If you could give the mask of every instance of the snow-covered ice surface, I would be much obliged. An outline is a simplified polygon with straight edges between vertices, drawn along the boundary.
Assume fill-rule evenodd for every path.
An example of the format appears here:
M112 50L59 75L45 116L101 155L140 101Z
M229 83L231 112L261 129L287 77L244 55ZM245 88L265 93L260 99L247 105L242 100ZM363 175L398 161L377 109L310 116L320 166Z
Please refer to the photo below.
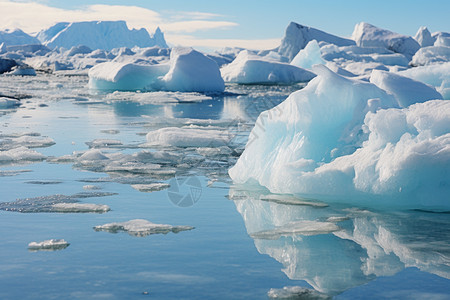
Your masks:
M0 108L0 228L0 299L32 299L37 294L56 299L131 299L143 294L158 299L201 298L208 299L265 299L270 296L354 299L366 294L383 299L396 294L407 300L417 295L444 299L449 297L449 221L447 208L440 206L448 190L448 104L443 100L428 100L441 94L444 99L449 99L448 63L439 62L411 68L409 55L397 53L382 46L371 48L356 46L353 41L325 34L304 26L292 25L295 32L284 40L287 52L293 58L309 41L299 39L299 35L318 42L305 50L303 60L318 61L319 55L329 69L343 76L337 76L319 65L318 76L310 82L278 85L264 81L265 85L226 83L222 93L168 91L161 89L164 77L168 82L196 84L181 59L176 62L169 79L171 49L155 47L97 50L78 45L50 52L45 47L0 45L1 58L15 59L35 68L36 77L0 75L0 95L15 105ZM88 69L102 62L140 71L156 65L165 65L158 91L108 91L89 90ZM297 188L304 174L311 173L316 184L306 185L328 196L273 193L253 182L233 187L228 171L241 157L278 168L283 157L289 163L276 184ZM269 156L249 155L245 149L266 141L274 142L287 122L292 144L287 138L279 148L289 145L278 161L273 162ZM249 55L269 64L263 78L285 75L290 58L280 55L279 48L268 51L248 51ZM30 241L43 241L62 236L72 244L64 251L31 254L25 248ZM200 57L217 71L233 61L243 49L229 48L213 54L187 59L191 63ZM95 232L92 227L103 225L113 231L127 231L133 236L164 232L140 239L130 235ZM446 33L431 34L434 47L445 47ZM309 94L311 102L303 103L301 111L293 109L299 94ZM294 156L300 151L313 153L312 157L302 160ZM261 169L253 173L264 178L270 171ZM405 204L406 209L388 209L394 204ZM302 170L294 182L287 179L298 170ZM307 137L300 146L299 127ZM169 232L191 227L196 228L179 234ZM420 34L423 44L428 35L423 29ZM264 110L265 122L255 121ZM252 170L248 168L237 174L243 177ZM117 76L121 70L100 76ZM317 138L316 131L326 135L326 139Z

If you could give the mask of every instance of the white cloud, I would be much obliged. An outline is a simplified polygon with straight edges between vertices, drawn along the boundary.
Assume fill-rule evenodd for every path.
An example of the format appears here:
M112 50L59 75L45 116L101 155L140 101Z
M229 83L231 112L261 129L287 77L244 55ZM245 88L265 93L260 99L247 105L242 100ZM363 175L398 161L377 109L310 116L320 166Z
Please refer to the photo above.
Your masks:
M190 21L184 21L162 24L161 23L161 28L163 31L168 33L173 32L185 32L190 33L198 31L213 29L226 29L231 27L238 26L238 24L233 22L221 21L196 20L195 20Z

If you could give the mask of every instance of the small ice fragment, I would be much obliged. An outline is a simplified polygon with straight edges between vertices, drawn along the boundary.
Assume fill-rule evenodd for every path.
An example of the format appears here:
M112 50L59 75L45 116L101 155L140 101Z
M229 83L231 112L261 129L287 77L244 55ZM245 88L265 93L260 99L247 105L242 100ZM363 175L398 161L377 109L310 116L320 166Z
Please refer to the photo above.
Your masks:
M323 294L314 290L298 286L292 286L288 287L284 287L281 289L273 289L275 288L270 289L268 293L268 297L272 299L293 299L316 300L324 300L331 299L331 297L325 294Z
M88 190L96 190L103 189L99 186L93 185L85 185L84 184L83 189Z
M41 251L39 250L50 251L61 250L67 248L70 244L66 241L63 239L49 239L51 240L47 240L40 242L30 242L28 245L28 249L31 251Z
M106 213L106 212L110 211L110 207L107 205L96 204L86 203L57 203L52 206L53 208L53 212L72 213Z
M170 185L166 183L152 183L150 184L135 184L131 185L133 188L141 192L149 192L160 191L166 189L170 187Z
M95 231L105 231L109 232L114 233L121 231L127 232L129 235L141 237L147 236L153 234L166 234L170 232L177 233L181 231L185 231L194 229L194 227L188 226L175 226L164 224L156 224L146 220L140 219L135 219L126 222L116 223L110 223L102 225L96 226L94 228Z

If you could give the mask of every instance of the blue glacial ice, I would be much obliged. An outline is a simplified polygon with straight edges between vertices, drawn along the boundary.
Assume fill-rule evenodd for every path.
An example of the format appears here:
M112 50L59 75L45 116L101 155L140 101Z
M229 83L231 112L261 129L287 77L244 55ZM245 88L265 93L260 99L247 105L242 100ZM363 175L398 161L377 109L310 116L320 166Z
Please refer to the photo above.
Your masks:
M230 177L237 183L256 181L274 193L297 194L319 199L376 205L386 205L404 207L450 208L448 197L450 184L448 174L450 159L450 102L443 100L432 100L402 108L399 107L412 103L405 100L405 95L390 95L395 89L384 90L371 83L345 78L334 73L322 65L316 65L313 70L318 76L303 89L292 94L284 102L260 115L251 133L245 150L234 167L229 170ZM400 81L413 87L418 83L398 77L387 77L385 82Z

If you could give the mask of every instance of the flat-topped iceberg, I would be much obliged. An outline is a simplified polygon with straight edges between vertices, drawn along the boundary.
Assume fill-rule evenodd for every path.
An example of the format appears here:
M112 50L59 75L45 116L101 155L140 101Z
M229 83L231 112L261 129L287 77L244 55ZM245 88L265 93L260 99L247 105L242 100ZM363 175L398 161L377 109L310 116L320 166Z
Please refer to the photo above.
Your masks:
M252 54L245 50L240 52L234 61L221 69L222 76L226 82L244 84L290 84L298 82L306 82L312 79L316 75L311 72L296 66L285 63L278 62L273 60Z
M375 85L342 77L332 72L324 66L318 65L313 70L319 75L303 89L290 95L288 99L276 107L260 115L250 136L244 152L229 173L232 179L238 183L256 181L274 193L289 193L313 198L361 203L382 204L409 207L448 207L449 178L445 175L450 166L450 101L434 100L400 109L396 98Z

